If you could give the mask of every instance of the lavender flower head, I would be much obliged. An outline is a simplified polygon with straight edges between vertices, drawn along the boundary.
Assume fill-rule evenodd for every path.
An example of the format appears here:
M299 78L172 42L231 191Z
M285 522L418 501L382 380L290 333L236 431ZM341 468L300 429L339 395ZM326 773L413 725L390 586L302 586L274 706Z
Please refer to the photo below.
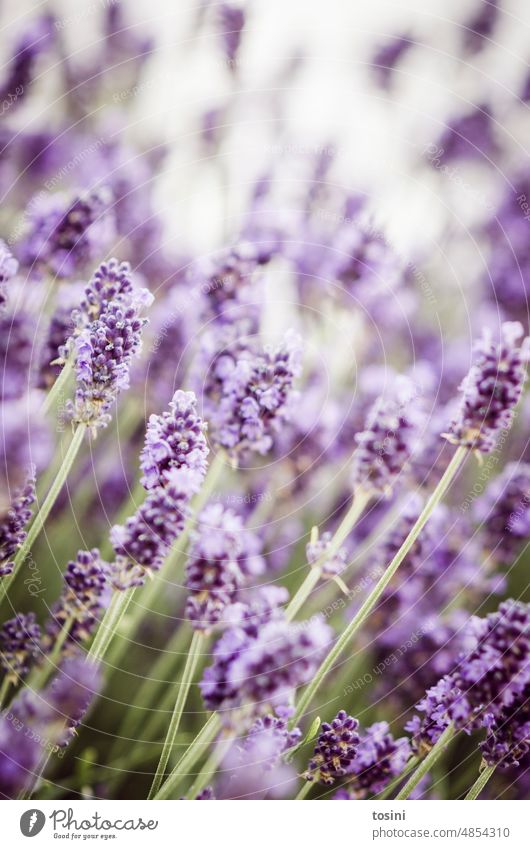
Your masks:
M157 486L149 491L146 499L133 516L126 520L125 525L112 527L110 537L116 556L116 562L110 567L109 579L115 588L122 591L144 583L147 575L155 571L159 570L172 545L178 538L182 532L190 512L189 502L200 486L201 479L196 469L178 468L166 472L163 477L163 486Z
M482 497L475 502L474 517L480 523L485 547L491 554L495 561L509 564L513 562L526 541L530 540L530 463L509 463L500 474L488 487Z
M264 455L272 448L274 434L290 419L295 398L294 382L301 372L301 352L300 339L294 334L288 333L283 344L275 350L257 353L240 342L215 353L204 386L204 411L210 427L212 439L227 450L234 459L254 451Z
M33 612L28 614L18 614L12 619L4 623L0 630L0 664L4 671L7 678L14 684L18 684L20 679L27 673L34 659L40 654L41 646L41 632Z
M196 408L197 403L194 392L176 391L169 405L169 410L159 415L151 415L146 432L145 444L141 454L140 461L142 472L142 484L148 490L159 484L165 472L173 468L185 468L195 469L204 476L206 469L206 461L209 451L206 441L206 425L198 415Z
M342 777L351 771L351 767L355 757L360 739L357 730L359 725L358 721L341 709L331 723L323 723L305 776L308 781L316 781L328 785L332 785L336 779Z
M27 483L16 495L5 513L0 516L0 578L10 574L14 566L12 559L26 538L25 528L31 517L32 513L30 508L36 497L34 474L28 478Z
M513 411L521 396L526 375L525 365L529 355L529 339L525 338L519 345L524 330L519 322L505 322L501 329L501 342L494 343L490 332L486 330L476 346L476 359L468 374L461 385L463 396L458 414L453 421L446 437L450 442L486 453L492 452L501 431L510 427L513 419Z
M127 303L122 304L119 300L112 301L101 315L75 338L75 368L77 385L74 403L70 403L67 408L74 422L87 424L94 433L107 426L110 420L109 411L119 393L129 387L129 370L132 359L140 352L142 331L148 319L140 317L142 310L152 302L152 297L146 290L142 290Z
M530 685L527 686L513 704L501 711L497 718L491 714L486 714L484 722L487 729L486 739L480 746L485 763L489 766L500 766L502 770L519 767L530 751Z
M12 254L9 248L4 241L0 238L0 312L5 303L5 296L3 288L3 285L16 275L19 265L18 261Z
M416 443L418 428L418 413L413 400L407 405L395 398L386 399L381 396L372 407L368 415L364 431L357 434L355 438L357 445L353 456L352 477L353 489L364 491L374 496L390 497L400 477L405 475Z
M212 504L205 508L199 519L199 529L194 533L186 573L186 586L190 593L186 606L186 615L196 630L208 630L221 621L225 609L235 601L238 589L242 586L244 578L239 561L243 551L243 535L244 529L240 518L230 510L226 510L219 504Z
M416 707L425 715L422 719L415 715L406 728L414 734L414 745L416 749L434 744L451 720L458 727L468 731L490 724L517 702L530 683L530 605L510 600L501 603L497 612L490 614L482 620L474 616L469 624L468 637L472 645L470 649L459 657L454 671L447 675L428 691L425 697Z
M89 551L78 551L76 560L68 563L64 579L64 587L59 599L52 609L52 618L46 628L46 643L52 647L63 628L68 624L68 634L65 643L65 650L74 645L84 642L93 632L107 605L109 588L107 580L109 565L102 560L97 549Z
M361 735L354 759L348 771L354 777L351 782L357 797L362 797L368 794L376 795L384 790L391 780L401 774L411 754L410 739L403 737L396 740L390 732L388 722L378 722L367 728Z
M322 576L325 578L332 578L340 574L346 567L348 560L348 555L346 549L342 548L333 554L328 555L333 535L329 532L325 532L315 541L310 541L306 547L306 557L309 565L313 566L320 561L321 562Z
M219 24L225 52L229 67L234 69L241 41L243 28L245 23L245 14L243 9L230 3L222 3L219 12Z
M39 197L30 206L28 211L29 229L20 246L21 257L26 264L31 265L35 263L46 266L60 277L68 277L105 252L115 234L114 215L112 211L112 195L108 189L101 189L78 195L72 200L61 194Z

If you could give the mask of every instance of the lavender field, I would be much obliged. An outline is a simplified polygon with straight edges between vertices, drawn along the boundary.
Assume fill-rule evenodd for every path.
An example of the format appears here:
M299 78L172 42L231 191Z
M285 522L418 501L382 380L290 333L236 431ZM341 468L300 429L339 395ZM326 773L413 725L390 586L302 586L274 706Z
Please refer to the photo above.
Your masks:
M484 800L528 799L530 790L530 396L528 391L530 262L530 10L525 0L438 0L190 2L111 0L34 3L8 1L0 11L0 799L11 800Z

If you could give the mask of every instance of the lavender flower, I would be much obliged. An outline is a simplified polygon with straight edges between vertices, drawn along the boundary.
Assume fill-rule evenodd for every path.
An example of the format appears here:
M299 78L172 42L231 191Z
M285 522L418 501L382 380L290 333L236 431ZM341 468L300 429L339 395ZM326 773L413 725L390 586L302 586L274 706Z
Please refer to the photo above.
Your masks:
M503 709L496 718L491 714L486 714L484 722L487 729L486 739L480 746L484 760L488 766L499 766L503 769L520 766L530 750L530 685L527 685L515 702L507 708Z
M509 463L502 472L488 487L482 497L475 502L474 518L481 523L484 545L495 561L510 564L517 556L524 543L530 538L530 463Z
M213 504L206 508L200 516L198 532L194 532L186 573L186 586L190 593L186 607L186 615L196 629L207 630L221 621L224 611L235 599L238 590L243 584L244 576L238 561L243 552L243 526L239 517L229 510L224 510L220 504Z
M293 386L295 378L300 374L300 343L298 337L288 334L283 344L272 352L255 353L239 339L226 348L215 351L204 387L204 412L210 426L212 439L224 448L235 458L253 451L264 454L272 448L274 434L289 420L295 398Z
M84 297L77 310L74 310L73 319L77 326L82 327L100 318L112 302L118 302L126 306L135 298L135 290L133 285L131 269L129 262L121 262L114 257L107 261L100 264L94 273L85 289Z
M35 500L35 479L32 475L20 492L15 497L5 513L0 518L0 578L10 574L14 565L12 559L26 538L25 527L31 518L32 512L30 508Z
M468 637L472 644L472 648L460 656L453 672L446 676L427 692L426 697L416 706L425 716L420 720L416 715L406 727L413 732L415 748L433 744L451 721L458 727L469 731L491 723L518 700L530 682L530 605L509 600L501 603L497 612L490 614L484 619L473 618L470 623Z
M451 442L486 453L492 452L500 431L510 427L513 419L513 410L521 396L525 379L525 366L528 356L529 342L527 338L518 344L523 334L523 328L519 322L506 322L502 326L500 343L493 343L490 331L484 331L482 339L477 343L475 362L461 385L463 396L458 414L453 421L447 438Z
M169 405L169 410L159 415L151 415L146 432L145 444L140 457L140 463L143 474L142 483L147 490L160 484L165 473L170 469L183 467L196 470L203 476L206 470L206 459L209 452L206 441L206 426L198 415L196 409L196 398L194 393L178 390Z
M499 0L478 0L478 6L474 15L464 26L465 31L463 36L465 49L471 53L475 53L485 47L492 36L498 23L500 15Z
M355 758L360 738L357 732L359 722L341 709L331 723L323 723L305 776L307 780L319 782L328 785L334 784L335 780L347 774L351 769L352 763Z
M75 338L75 350L77 387L74 404L70 403L67 408L74 422L87 424L95 434L99 429L107 426L110 419L109 411L119 393L129 387L129 370L132 359L140 352L142 331L147 319L139 317L142 309L151 303L152 297L144 290L128 304L122 305L119 300L112 301L101 315Z
M4 290L4 284L17 274L19 265L18 261L12 254L10 250L3 240L0 238L0 313L1 313L6 301L6 296Z
M134 586L141 586L145 581L146 576L160 568L172 545L182 532L190 512L189 501L198 490L201 480L196 470L175 468L164 474L163 485L150 490L145 501L123 526L114 526L111 530L111 541L117 558L110 570L109 580L115 588L122 591Z
M63 628L68 624L68 632L64 647L67 652L72 646L84 642L93 632L107 605L108 599L108 589L107 576L110 565L102 561L98 549L87 551L78 551L76 560L68 563L64 579L64 585L60 598L52 609L52 617L46 628L45 644L52 648Z
M39 656L41 649L41 630L37 623L34 612L27 614L18 614L12 619L4 623L0 630L0 664L9 680L14 684L18 684L20 679L27 673L35 658Z
M50 46L53 41L53 17L48 14L43 14L33 20L24 30L16 42L7 69L7 76L0 85L0 102L7 101L13 106L27 96L30 85L34 79L36 64L39 58Z
M245 14L243 9L227 2L221 4L219 12L219 23L224 49L229 67L234 69L241 41L243 28L245 23Z
M206 706L210 709L230 710L243 708L255 714L266 712L272 707L283 709L291 704L296 688L307 683L316 670L331 638L332 630L319 619L293 624L286 622L281 611L264 597L260 603L241 612L239 621L227 629L214 648L212 665L206 669L200 686Z
M433 164L439 168L441 163L445 164L457 160L468 160L483 159L487 160L494 157L498 152L498 146L494 133L494 120L492 112L487 103L482 103L473 108L470 112L451 121L437 141L435 148L435 156L432 160Z
M269 714L262 718L258 718L251 728L242 744L235 744L229 751L223 763L223 771L224 777L220 784L219 791L219 798L248 799L281 798L288 794L296 781L296 775L293 768L282 762L282 755L300 740L301 733L298 727L288 731L286 719Z
M411 754L410 741L405 737L395 740L389 729L388 722L377 722L368 728L360 736L354 759L347 771L355 777L350 781L357 797L363 797L368 794L376 795L384 790L391 780L401 774Z
M357 446L353 457L352 480L353 488L366 491L374 496L390 497L400 477L406 474L417 436L418 419L413 400L407 407L394 398L386 399L380 396L369 412L364 431L356 435L355 439Z
M394 36L377 49L371 60L373 75L380 87L384 89L388 89L391 83L396 67L403 56L408 52L415 42L409 37L405 35Z
M50 462L52 449L49 426L38 413L42 400L39 394L35 392L14 400L5 401L0 404L0 515L5 514L11 507L11 500L17 498L28 481L28 476L34 476Z
M18 398L26 392L30 384L30 370L33 348L35 343L36 325L34 318L26 311L19 309L16 313L4 312L0 315L0 401Z
M348 555L346 549L342 548L334 554L330 556L326 556L332 540L332 534L329 532L324 532L320 538L313 542L309 542L306 548L306 557L309 565L315 565L322 557L322 576L325 578L332 578L340 574L346 567L348 560Z
M61 277L67 277L83 268L107 249L115 233L114 215L112 211L112 196L108 189L99 189L70 199L63 195L58 194L40 197L30 207L28 214L30 224L29 229L20 246L21 256L26 264L36 263L49 267L51 271Z

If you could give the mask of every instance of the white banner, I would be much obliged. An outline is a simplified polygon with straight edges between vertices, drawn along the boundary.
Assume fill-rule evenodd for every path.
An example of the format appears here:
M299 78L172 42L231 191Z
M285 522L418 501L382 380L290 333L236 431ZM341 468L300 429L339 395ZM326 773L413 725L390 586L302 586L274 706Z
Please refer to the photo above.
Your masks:
M2 824L1 847L40 847L94 843L126 847L181 847L247 849L270 849L306 846L350 846L354 849L404 847L509 847L524 849L530 845L528 802L503 801L491 802L467 802L421 801L400 803L388 802L348 802L324 809L326 802L217 802L201 803L189 802L101 801L39 802L4 802L0 810Z

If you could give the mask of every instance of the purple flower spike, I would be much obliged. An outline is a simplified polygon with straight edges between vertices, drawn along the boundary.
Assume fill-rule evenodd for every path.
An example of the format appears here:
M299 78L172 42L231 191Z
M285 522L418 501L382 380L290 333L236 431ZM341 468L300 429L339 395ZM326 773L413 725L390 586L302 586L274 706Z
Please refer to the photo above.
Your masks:
M370 794L378 794L388 785L391 780L401 774L411 754L411 746L408 738L404 737L395 740L389 729L388 722L378 722L369 727L361 736L354 759L348 772L353 773L354 777L352 783L357 798Z
M357 730L359 725L358 721L341 709L331 723L323 723L315 746L314 753L309 763L305 776L307 780L320 782L326 785L331 785L339 778L350 772L357 750L360 739Z
M243 28L245 23L245 14L243 9L232 4L227 3L223 3L220 8L219 13L219 24L225 52L229 67L234 68L241 41Z
M75 402L68 405L68 410L74 422L87 424L94 433L107 426L110 420L109 410L119 394L129 386L129 370L132 359L138 354L141 348L142 330L148 320L140 316L142 310L152 302L151 296L144 290L123 305L119 300L111 302L101 316L75 338L76 379L77 383Z
M114 526L111 531L111 541L117 557L110 570L110 581L115 588L122 591L143 584L148 574L160 568L172 545L178 538L182 532L190 512L189 502L200 486L200 478L196 471L183 468L170 470L164 477L164 486L159 486L149 491L146 499L133 516L129 518L123 526Z
M19 265L18 261L13 256L10 250L3 240L0 238L0 314L5 304L6 298L3 286L7 282L17 273Z
M509 463L502 472L488 487L482 498L476 501L474 513L475 519L481 523L485 546L495 561L509 564L513 562L526 541L530 538L530 463Z
M418 420L413 399L407 407L394 398L386 399L379 397L369 412L364 431L356 435L357 446L353 458L352 481L353 489L366 491L374 496L390 497L400 477L406 474L416 441Z
M346 567L348 560L348 554L344 547L331 556L325 557L328 551L332 540L332 534L329 532L324 532L320 538L314 542L309 542L306 548L306 557L309 565L314 565L323 557L322 576L325 578L332 578L340 574Z
M242 345L240 340L215 354L204 388L204 407L213 440L224 448L235 458L255 451L264 455L272 448L274 434L289 420L296 395L294 391L294 382L301 372L301 347L299 338L293 334L288 334L283 344L274 351L257 353Z
M529 339L521 340L523 329L519 322L506 322L502 325L501 342L493 343L490 331L485 330L482 339L477 343L475 362L460 387L463 393L459 412L453 421L446 437L450 442L486 453L492 452L501 431L510 427L513 419L513 411L521 396L526 376L525 365L528 359Z
M11 560L26 538L25 527L31 518L32 512L30 508L35 500L35 479L33 475L28 481L25 486L15 498L5 514L0 517L0 578L11 573L13 566Z
M528 685L514 703L502 711L496 718L492 714L487 714L484 721L487 729L486 739L480 746L484 760L488 766L499 766L503 769L520 766L521 762L530 750L530 685Z
M41 646L41 631L36 621L34 612L27 614L19 614L4 624L0 630L0 664L9 680L15 684L27 673L34 659L40 654Z
M209 451L206 441L206 426L198 415L196 408L196 398L194 393L178 390L169 405L169 410L160 415L151 415L147 428L145 442L140 459L141 468L143 473L142 484L148 490L160 484L165 473L172 468L187 468L195 470L204 476L206 469L206 461Z
M71 621L67 639L64 645L66 651L87 639L93 632L107 604L109 587L107 580L109 565L101 560L98 549L90 551L79 551L75 560L68 563L64 580L64 586L61 596L52 609L52 618L46 628L46 643L51 647L66 623Z
M105 252L115 234L114 215L112 211L112 195L108 189L100 189L90 193L80 195L71 200L59 194L40 197L30 207L28 215L30 222L30 230L21 243L20 250L24 262L29 265L36 263L46 265L60 277L68 277Z

